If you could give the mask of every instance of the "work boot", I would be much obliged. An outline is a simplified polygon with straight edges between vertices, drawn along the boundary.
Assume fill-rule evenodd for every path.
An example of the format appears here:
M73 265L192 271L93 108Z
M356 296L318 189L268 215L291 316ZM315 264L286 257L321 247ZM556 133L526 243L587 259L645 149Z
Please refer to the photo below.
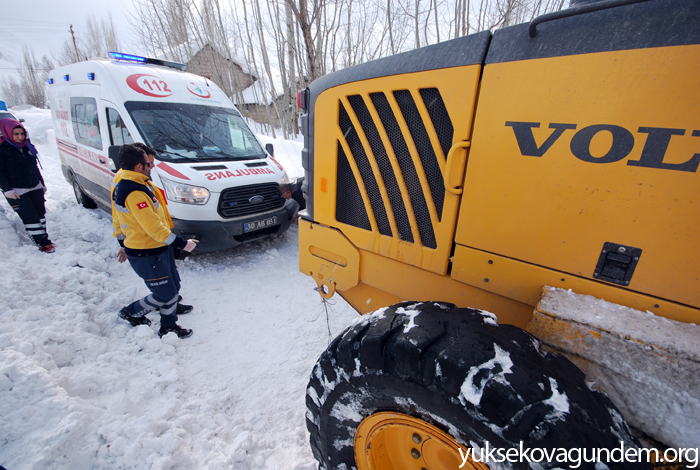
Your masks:
M136 317L132 316L127 312L126 307L125 307L120 310L118 317L123 319L127 321L134 327L144 324L145 325L151 325L151 321L144 315L140 317Z
M178 302L176 314L179 315L187 314L193 310L193 306L189 305L181 304L182 299L183 299L181 295L178 295Z
M188 313L192 311L193 310L193 306L178 303L176 311L177 316L178 315L183 315Z
M192 335L193 331L190 329L181 328L179 325L175 324L173 326L165 328L161 327L159 331L159 335L162 339L162 337L170 332L174 332L181 339L187 338Z
M176 312L174 312L178 315L183 315L189 313L193 310L193 306L189 305L181 304L178 303L176 308ZM160 311L160 308L155 310Z
M49 244L44 246L39 247L39 250L45 253L54 253L55 251L55 247L53 244Z

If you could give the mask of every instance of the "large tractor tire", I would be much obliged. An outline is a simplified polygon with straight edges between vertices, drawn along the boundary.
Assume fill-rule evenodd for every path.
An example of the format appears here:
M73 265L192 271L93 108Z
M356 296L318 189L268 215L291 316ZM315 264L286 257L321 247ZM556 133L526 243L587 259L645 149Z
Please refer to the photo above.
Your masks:
M536 449L609 448L638 448L620 414L604 395L587 387L582 372L562 355L543 352L540 342L525 331L509 325L498 325L494 315L479 310L458 308L451 304L431 302L404 302L362 317L337 337L322 355L313 370L307 391L307 425L314 455L323 469L424 470L459 469L467 450L476 454L461 469L527 469L568 468L560 451L551 462ZM639 464L581 462L580 469L646 468ZM519 448L535 450L522 462L492 462L507 457L506 450ZM502 449L502 454L492 453L494 448ZM484 463L486 450L492 452Z

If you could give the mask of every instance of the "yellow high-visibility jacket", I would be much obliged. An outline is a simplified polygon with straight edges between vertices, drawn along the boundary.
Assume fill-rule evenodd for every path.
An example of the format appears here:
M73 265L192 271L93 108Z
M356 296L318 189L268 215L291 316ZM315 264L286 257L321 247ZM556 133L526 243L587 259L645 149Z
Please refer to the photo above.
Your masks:
M183 239L172 233L173 223L167 209L164 197L160 190L153 185L147 176L138 172L127 170L119 170L115 177L111 193L114 235L127 250L153 250L172 244L177 240L176 247L181 248Z

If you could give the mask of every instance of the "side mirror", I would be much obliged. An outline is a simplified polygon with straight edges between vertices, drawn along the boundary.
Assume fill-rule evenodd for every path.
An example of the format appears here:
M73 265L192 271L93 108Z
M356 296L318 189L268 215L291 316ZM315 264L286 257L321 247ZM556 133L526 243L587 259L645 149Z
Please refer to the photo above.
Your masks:
M269 154L269 155L274 157L274 147L272 143L268 143L265 145L265 149Z
M25 122L25 119L21 118L17 121L21 123Z
M115 167L111 170L115 172L120 169L119 162L119 151L122 146L114 145L108 148L108 155L111 162L110 167Z

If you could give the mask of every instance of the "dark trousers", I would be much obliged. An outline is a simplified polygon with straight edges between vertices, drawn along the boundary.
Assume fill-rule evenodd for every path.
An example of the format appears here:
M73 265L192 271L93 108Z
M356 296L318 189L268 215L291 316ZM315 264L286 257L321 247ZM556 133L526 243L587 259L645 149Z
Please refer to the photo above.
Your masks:
M41 188L21 195L19 199L14 199L6 198L8 202L13 209L19 216L23 223L28 234L37 245L44 246L51 244L46 231L45 207L44 190Z
M180 280L172 250L168 249L157 255L140 257L132 256L127 256L129 262L136 274L143 279L151 294L130 304L126 308L128 314L135 317L140 317L153 310L160 310L161 320L161 328L168 328L173 326L177 320L176 310L179 297Z

